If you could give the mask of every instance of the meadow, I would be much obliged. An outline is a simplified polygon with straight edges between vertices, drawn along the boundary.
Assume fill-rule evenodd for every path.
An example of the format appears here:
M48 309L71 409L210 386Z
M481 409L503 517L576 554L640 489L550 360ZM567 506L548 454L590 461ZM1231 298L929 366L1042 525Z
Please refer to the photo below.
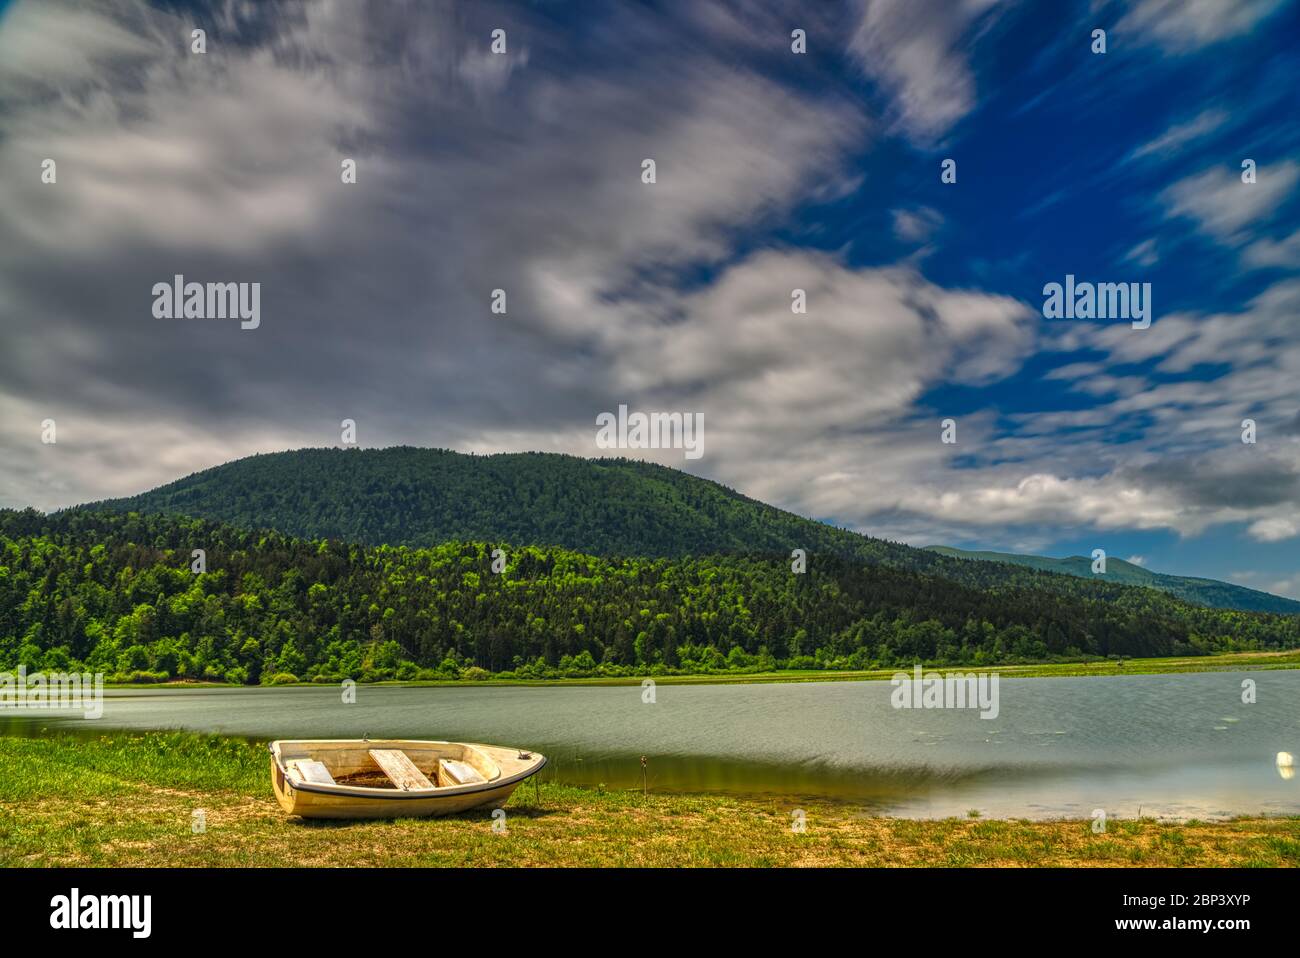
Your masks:
M672 794L528 782L506 806L505 831L497 832L486 810L447 818L364 822L309 822L284 816L272 797L265 743L176 732L152 732L0 739L0 866L22 866L256 866L433 866L804 867L808 866L997 867L1229 866L1294 867L1300 864L1300 817L1242 818L1224 822L1111 820L1103 833L1093 832L1092 821L994 821L975 817L914 820L868 816L851 804L771 797ZM804 830L794 830L801 810Z

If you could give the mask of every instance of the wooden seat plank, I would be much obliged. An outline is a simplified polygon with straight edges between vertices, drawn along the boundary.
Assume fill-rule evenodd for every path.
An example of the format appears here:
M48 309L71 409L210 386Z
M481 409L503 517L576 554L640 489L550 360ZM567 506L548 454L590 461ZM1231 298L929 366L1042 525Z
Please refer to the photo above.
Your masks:
M444 759L439 761L438 773L439 783L444 786L449 786L482 783L487 781L478 771L468 764L461 761Z
M336 784L327 767L319 761L306 759L297 759L289 762L287 767L290 772L295 774L301 781L319 784Z
M393 749L371 749L368 753L398 789L405 791L420 789L430 789L435 787L403 751Z

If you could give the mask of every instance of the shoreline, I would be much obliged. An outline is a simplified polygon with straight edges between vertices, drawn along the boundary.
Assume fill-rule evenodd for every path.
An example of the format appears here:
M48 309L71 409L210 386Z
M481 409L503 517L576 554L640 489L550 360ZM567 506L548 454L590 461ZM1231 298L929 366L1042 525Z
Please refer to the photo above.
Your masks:
M1091 676L1122 676L1300 669L1300 649L1290 650L1228 653L1204 656L1128 659L1122 665L1113 660L997 665L924 665L926 672L976 672L994 674L1008 678L1039 678ZM910 666L885 669L840 671L830 670L780 670L771 672L575 677L551 678L505 678L426 680L383 680L356 684L368 687L449 688L587 686L635 686L651 679L655 684L682 685L755 684L857 681L887 681L895 674L912 670ZM187 689L249 689L322 688L337 686L342 681L318 682L302 681L271 685L239 685L223 682L176 680L153 683L104 682L104 689L120 690Z
M1176 822L1147 819L1110 819L1105 833L1094 833L1088 820L1037 821L981 818L911 819L862 815L851 803L709 794L657 794L529 781L506 803L505 832L496 831L489 811L479 810L445 818L342 822L306 821L283 815L272 795L265 747L237 739L181 733L116 733L91 739L0 737L0 763L13 771L0 780L0 866L181 867L384 866L451 867L714 867L856 866L861 867L1037 867L1300 866L1300 816ZM792 828L796 809L803 812L804 832Z

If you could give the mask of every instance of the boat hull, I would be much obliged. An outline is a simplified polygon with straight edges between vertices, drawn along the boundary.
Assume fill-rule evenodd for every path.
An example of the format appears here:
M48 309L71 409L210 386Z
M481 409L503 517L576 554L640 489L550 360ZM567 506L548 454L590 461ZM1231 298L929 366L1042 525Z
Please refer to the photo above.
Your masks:
M424 741L310 741L276 742L271 745L271 780L277 802L286 813L306 818L361 819L444 816L479 808L490 809L503 806L521 783L546 766L546 756L493 746ZM316 784L299 780L285 769L292 757L328 757L333 749L341 754L336 760L344 769L361 765L363 760L356 757L371 749L400 749L426 765L440 757L469 758L465 750L472 750L476 760L486 758L479 767L496 771L489 781L467 785L405 791L395 789Z

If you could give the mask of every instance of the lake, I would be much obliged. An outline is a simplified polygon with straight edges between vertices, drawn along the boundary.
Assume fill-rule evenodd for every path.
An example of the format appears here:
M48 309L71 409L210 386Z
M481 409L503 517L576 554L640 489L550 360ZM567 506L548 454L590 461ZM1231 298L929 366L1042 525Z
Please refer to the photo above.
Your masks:
M889 682L823 682L795 684L658 685L653 703L644 703L641 687L356 687L356 704L343 704L339 688L109 690L102 719L89 722L72 713L0 713L10 731L180 728L259 738L402 737L475 741L531 748L551 756L546 778L616 788L642 787L641 755L646 756L648 785L653 791L719 791L781 798L830 797L858 803L865 813L917 817L960 816L975 808L985 817L1088 817L1099 807L1110 817L1156 816L1210 818L1259 813L1300 813L1300 777L1286 778L1274 763L1277 751L1300 753L1300 670L1103 677L1001 679L999 717L981 720L978 711L894 709ZM1241 687L1247 677L1257 682L1257 703L1242 704Z

